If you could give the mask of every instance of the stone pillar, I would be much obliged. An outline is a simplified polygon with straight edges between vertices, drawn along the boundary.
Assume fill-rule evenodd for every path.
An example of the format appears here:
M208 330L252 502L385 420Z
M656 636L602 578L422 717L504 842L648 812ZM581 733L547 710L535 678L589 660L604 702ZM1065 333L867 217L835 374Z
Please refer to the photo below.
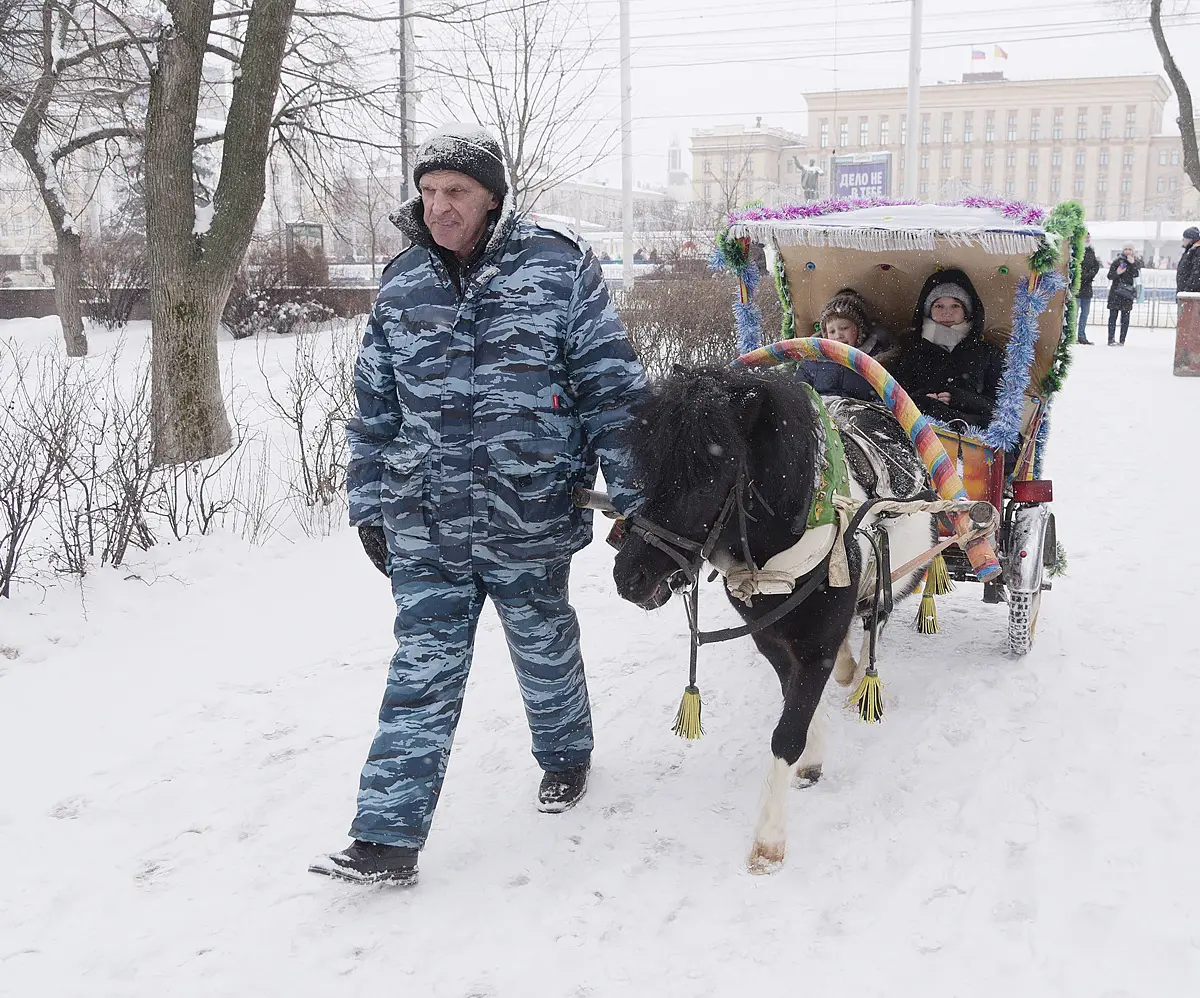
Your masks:
M1175 342L1174 371L1175 376L1200 376L1200 292L1178 292L1177 299L1179 308Z

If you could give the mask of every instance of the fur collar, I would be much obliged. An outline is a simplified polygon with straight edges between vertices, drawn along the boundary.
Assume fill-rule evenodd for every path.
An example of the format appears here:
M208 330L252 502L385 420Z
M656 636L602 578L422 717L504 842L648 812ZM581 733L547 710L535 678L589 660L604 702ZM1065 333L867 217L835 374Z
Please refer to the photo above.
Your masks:
M922 338L940 347L947 352L952 352L968 335L973 327L969 320L949 327L938 324L930 318L926 318L923 323L922 332Z
M412 243L423 247L432 253L437 253L438 249L428 228L423 219L423 201L419 194L404 203L389 215L389 219ZM501 204L498 215L484 249L475 263L481 263L495 257L510 237L519 220L514 199L510 190Z

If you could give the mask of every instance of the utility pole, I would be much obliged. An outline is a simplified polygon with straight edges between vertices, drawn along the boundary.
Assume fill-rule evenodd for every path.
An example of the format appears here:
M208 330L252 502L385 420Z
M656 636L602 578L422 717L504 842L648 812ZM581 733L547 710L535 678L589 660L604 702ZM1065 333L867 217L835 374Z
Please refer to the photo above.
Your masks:
M910 36L909 69L906 133L906 143L904 151L904 196L910 199L917 199L919 190L918 171L918 148L920 140L920 88L921 66L922 0L912 0Z
M622 285L624 291L632 288L634 282L633 265L633 167L632 134L629 0L619 0L620 39L620 60L622 179L623 246L622 257Z

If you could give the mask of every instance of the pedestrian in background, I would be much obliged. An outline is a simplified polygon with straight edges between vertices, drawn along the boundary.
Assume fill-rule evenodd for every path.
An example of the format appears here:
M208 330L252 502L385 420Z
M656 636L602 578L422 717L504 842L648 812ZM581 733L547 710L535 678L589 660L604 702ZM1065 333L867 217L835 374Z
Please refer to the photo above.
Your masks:
M1107 300L1107 306L1109 310L1108 325L1108 346L1124 345L1128 331L1132 308L1137 296L1135 281L1142 267L1142 262L1136 255L1132 246L1126 246L1118 257L1111 262L1108 273L1110 283ZM1119 344L1115 339L1118 315L1121 325Z
M1100 269L1099 261L1091 244L1089 232L1085 236L1085 249L1081 267L1081 281L1078 296L1077 342L1083 345L1092 345L1093 341L1089 340L1086 335L1086 328L1093 296L1093 282Z
M1200 229L1192 225L1183 231L1183 252L1177 267L1177 292L1195 292L1200 293Z

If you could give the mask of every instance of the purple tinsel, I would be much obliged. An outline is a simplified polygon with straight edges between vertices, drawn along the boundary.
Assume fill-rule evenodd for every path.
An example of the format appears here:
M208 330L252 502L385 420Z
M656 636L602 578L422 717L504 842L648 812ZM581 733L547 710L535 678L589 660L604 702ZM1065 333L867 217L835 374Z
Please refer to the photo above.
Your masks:
M777 208L757 207L731 211L728 216L728 224L732 225L739 222L790 221L819 217L866 208L891 207L920 204L918 201L883 198L866 199L833 199L784 205ZM957 201L939 203L945 206L994 209L1009 218L1028 225L1040 224L1048 214L1044 208L1024 202L1004 198L981 196L969 196Z

